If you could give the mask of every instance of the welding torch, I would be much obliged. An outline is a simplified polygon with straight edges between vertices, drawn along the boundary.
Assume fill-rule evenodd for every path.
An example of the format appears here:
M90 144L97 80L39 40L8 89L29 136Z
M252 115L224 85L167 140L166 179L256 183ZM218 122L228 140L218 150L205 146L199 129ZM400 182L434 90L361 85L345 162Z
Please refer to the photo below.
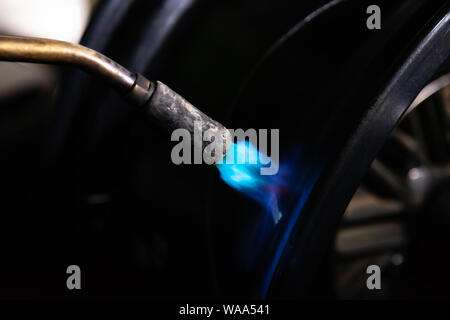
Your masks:
M218 137L211 141L202 141L200 146L203 150L208 146L212 150L212 144L219 146L213 150L222 150L222 154L215 154L213 161L218 162L226 154L231 142L231 134L223 125L212 119L196 108L182 97L160 81L152 82L139 73L134 73L102 54L96 51L83 46L62 41L47 39L20 37L0 36L0 61L23 62L46 64L66 65L81 69L93 75L97 76L108 84L126 100L132 105L140 109L159 124L169 130L174 130L179 128L186 129L191 135L192 141L195 141L194 133L197 129L203 133L209 131L211 136Z

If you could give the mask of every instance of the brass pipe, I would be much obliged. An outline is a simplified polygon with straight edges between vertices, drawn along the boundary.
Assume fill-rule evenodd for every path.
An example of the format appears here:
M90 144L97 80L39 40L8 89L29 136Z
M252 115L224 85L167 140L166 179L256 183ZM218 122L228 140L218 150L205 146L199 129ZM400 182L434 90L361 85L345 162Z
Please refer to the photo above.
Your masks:
M210 142L201 140L196 142L196 130L200 130L215 137L213 142L218 152L208 158L206 162L211 163L218 162L226 153L231 143L231 134L223 125L212 119L193 106L182 97L161 82L153 83L140 74L131 72L107 57L91 49L78 45L60 41L45 39L18 37L0 36L0 60L6 61L25 62L68 65L79 68L98 76L108 83L133 105L141 108L151 119L155 120L167 129L175 129L182 128L188 131L193 138L195 147L201 148L201 152L209 146Z
M90 73L100 77L111 85L116 90L121 94L126 94L130 92L135 85L137 76L129 71L125 68L107 57L93 50L83 46L61 41L47 39L20 37L0 36L0 60L8 61L68 65L82 69Z

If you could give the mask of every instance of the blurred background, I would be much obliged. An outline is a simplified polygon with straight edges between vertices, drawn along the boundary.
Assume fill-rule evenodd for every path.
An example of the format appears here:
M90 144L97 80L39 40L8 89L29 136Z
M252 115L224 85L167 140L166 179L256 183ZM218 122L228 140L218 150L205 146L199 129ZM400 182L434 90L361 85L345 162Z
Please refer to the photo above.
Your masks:
M78 43L82 36L89 20L92 11L97 1L93 0L70 0L65 2L50 0L31 1L25 0L12 1L4 0L0 0L0 32L4 35L20 35L24 36L48 38ZM6 73L8 81L1 81L0 91L4 94L9 91L16 90L25 85L35 86L39 85L44 86L51 86L51 68L41 66L26 64L21 64L1 63L2 73Z
M12 35L49 38L77 43L79 42L89 21L90 15L97 2L93 0L70 0L66 1L48 0L33 1L25 0L12 1L6 0L0 0L0 34L5 35ZM48 115L49 109L32 107L25 111L12 106L8 109L8 99L14 99L24 94L24 99L34 103L34 98L41 99L47 99L54 94L57 86L57 79L60 73L60 69L50 66L33 64L0 62L0 72L2 76L0 83L0 92L2 108L2 112L8 112L9 117L2 117L3 121L0 129L2 142L6 143L30 133L24 131L36 129Z
M42 168L41 158L42 150L57 93L58 82L62 75L61 68L46 65L0 62L0 168L2 203L1 210L3 214L1 226L2 240L16 244L12 246L2 246L3 256L8 266L2 269L6 274L0 283L2 288L0 295L4 298L24 297L23 286L37 275L25 271L33 267L33 263L45 258L43 250L35 250L43 243L38 240L40 233L33 228L33 219L28 220L23 208L29 206L29 198L30 188L23 186L33 184L32 174ZM83 35L97 1L83 0L70 0L66 1L50 0L31 1L27 0L10 1L0 0L0 34L49 38L78 43ZM41 296L40 290L31 285L26 296ZM38 244L34 247L29 245L29 239L36 239ZM37 283L44 283L46 279L40 279ZM35 252L24 259L20 257ZM33 211L41 211L34 206ZM42 276L42 272L38 271L38 275ZM37 269L42 270L37 264Z

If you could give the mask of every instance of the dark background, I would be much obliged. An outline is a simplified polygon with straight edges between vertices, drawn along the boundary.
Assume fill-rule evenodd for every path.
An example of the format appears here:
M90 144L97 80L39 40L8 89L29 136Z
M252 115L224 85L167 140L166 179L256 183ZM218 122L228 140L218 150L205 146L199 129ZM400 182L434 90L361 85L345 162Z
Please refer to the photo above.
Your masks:
M373 1L343 1L304 25L299 23L329 1L246 0L242 1L124 1L106 0L98 4L82 43L106 54L132 70L164 82L208 114L230 128L279 128L281 133L281 160L288 164L290 189L281 199L287 222L272 226L260 206L223 184L215 168L203 166L174 166L170 159L169 135L151 123L100 82L80 72L61 68L57 70L59 84L56 93L33 87L0 100L1 137L0 144L0 298L93 298L116 297L175 298L263 298L269 285L273 287L272 298L305 296L334 297L326 267L317 281L295 287L286 286L289 276L283 278L285 258L279 265L277 253L291 250L297 243L293 240L280 245L290 226L297 223L296 207L305 200L305 211L313 211L317 195L349 138L365 116L376 96L416 45L446 1L376 1L382 9L383 29L371 31L366 28L366 9ZM66 287L66 267L72 264L80 265L82 272L82 290L70 292ZM324 228L323 246L330 246L334 234L333 227ZM274 271L280 286L271 284ZM315 253L324 261L325 254L320 250ZM308 224L307 218L299 220L306 229ZM337 220L344 209L336 209Z

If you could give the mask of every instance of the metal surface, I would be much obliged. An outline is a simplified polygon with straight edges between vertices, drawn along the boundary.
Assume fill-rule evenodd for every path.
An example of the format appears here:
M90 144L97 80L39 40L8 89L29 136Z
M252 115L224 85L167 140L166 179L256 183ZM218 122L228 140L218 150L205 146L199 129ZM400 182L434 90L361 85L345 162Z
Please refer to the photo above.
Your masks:
M136 79L135 75L120 65L103 55L91 49L82 46L61 41L47 39L16 37L0 36L0 59L6 61L14 61L38 63L59 64L74 66L101 77L120 93L127 93L133 86Z
M194 144L194 148L198 148L203 151L209 146L214 148L214 150L222 150L221 154L210 155L206 152L203 153L203 158L206 163L212 164L221 160L226 153L232 140L231 134L223 125L212 119L196 108L164 84L158 81L156 87L155 91L147 107L147 113L170 129L183 128L190 132ZM207 137L195 137L199 133L210 133L214 138L213 142L209 141ZM221 140L216 139L219 135Z
M416 98L408 109L406 113L405 112L405 116L415 109L416 107L435 93L447 86L450 85L450 74L446 74L433 81L424 88Z

